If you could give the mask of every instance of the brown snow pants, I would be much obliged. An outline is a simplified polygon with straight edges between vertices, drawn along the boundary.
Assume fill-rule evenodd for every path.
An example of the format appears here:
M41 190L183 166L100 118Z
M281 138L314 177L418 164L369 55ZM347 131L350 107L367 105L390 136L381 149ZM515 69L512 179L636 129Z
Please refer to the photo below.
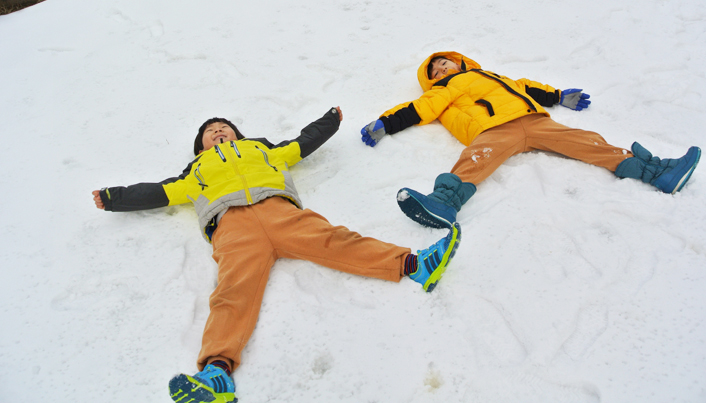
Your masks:
M463 182L480 183L488 177L504 162L510 157L517 154L537 150L553 152L594 165L602 167L614 172L621 161L633 156L629 150L612 146L601 136L594 132L570 128L556 122L543 114L530 114L485 131L478 135L470 145L463 150L451 173L456 174Z
M309 209L301 210L285 199L280 197L271 197L253 205L240 207L231 207L222 218L213 237L213 258L218 264L218 284L210 299L210 312L203 335L202 345L197 364L200 371L212 361L221 360L227 362L233 370L240 364L242 352L256 325L271 267L280 258L307 260L337 270L358 275L399 282L404 272L404 260L411 250L371 238L364 237L341 226L333 226L324 218Z

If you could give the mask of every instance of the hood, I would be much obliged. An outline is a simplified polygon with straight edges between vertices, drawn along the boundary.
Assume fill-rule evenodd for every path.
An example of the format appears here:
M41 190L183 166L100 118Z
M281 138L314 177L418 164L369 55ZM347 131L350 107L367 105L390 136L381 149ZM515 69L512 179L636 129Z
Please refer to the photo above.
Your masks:
M461 66L464 71L472 69L480 69L480 65L473 60L459 53L451 51L447 51L443 52L436 52L429 56L420 66L417 74L419 82L423 90L427 91L438 81L444 78L446 76L432 80L427 77L427 68L431 60L432 59L439 56L449 59ZM454 73L449 73L448 75Z

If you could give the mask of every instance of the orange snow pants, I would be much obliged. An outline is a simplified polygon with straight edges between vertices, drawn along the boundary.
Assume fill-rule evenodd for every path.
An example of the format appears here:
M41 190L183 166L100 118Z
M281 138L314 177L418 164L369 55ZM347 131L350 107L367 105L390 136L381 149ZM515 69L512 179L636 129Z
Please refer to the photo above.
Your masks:
M300 210L286 199L279 197L271 197L253 205L240 207L231 207L221 219L212 239L214 260L218 263L218 284L210 299L210 313L205 328L197 364L200 371L212 361L221 360L227 362L233 370L240 364L242 352L256 325L271 267L280 258L307 260L337 270L358 275L399 282L404 272L404 260L411 250L371 238L364 237L341 226L333 226L324 218L308 209Z
M568 127L560 124L543 114L530 114L487 130L478 135L470 145L463 150L451 173L456 174L463 182L480 183L488 177L504 162L510 157L517 154L537 150L553 152L594 165L602 167L614 172L621 161L633 156L629 150L613 146L607 143L605 139L597 133Z

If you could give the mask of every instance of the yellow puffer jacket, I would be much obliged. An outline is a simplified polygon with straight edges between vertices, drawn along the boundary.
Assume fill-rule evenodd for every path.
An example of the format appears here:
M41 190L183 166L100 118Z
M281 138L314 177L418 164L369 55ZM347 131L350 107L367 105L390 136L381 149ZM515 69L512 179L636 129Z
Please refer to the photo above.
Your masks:
M481 69L478 63L456 52L439 52L431 55L420 65L417 76L424 93L418 100L401 104L385 112L381 117L388 133L392 134L414 124L426 124L438 119L462 144L469 145L483 131L529 114L538 113L550 116L542 106L551 106L559 102L561 93L550 86L526 79L515 80ZM446 76L432 80L427 77L427 68L431 60L439 55L453 61L461 67L463 71L450 70ZM412 117L415 111L418 117Z
M216 145L198 155L183 171L181 175L156 183L139 183L134 185L105 188L100 193L106 211L136 211L192 202L197 213L202 234L209 243L221 216L229 207L251 205L270 197L276 196L285 197L301 209L302 205L288 169L317 149L337 131L340 123L335 107L320 119L305 127L298 138L275 145L263 138L232 141Z

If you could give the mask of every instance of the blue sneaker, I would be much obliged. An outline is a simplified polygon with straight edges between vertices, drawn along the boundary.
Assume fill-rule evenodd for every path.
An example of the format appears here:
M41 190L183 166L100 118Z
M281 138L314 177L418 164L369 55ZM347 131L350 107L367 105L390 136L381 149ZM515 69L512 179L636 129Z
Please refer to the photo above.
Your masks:
M236 403L238 400L235 394L235 385L232 378L221 368L209 364L200 372L194 375L193 377L185 374L178 375L171 379L169 383L170 395L174 402L183 403Z
M433 291L446 269L449 263L455 254L461 239L461 229L460 224L454 223L448 235L428 248L417 252L417 270L409 275L411 279L421 284L424 290L428 292Z
M435 228L451 228L456 219L457 211L454 207L436 201L414 190L407 188L403 188L398 191L397 198L398 205L405 215L414 221L425 226Z
M689 179L700 159L701 151L699 147L691 147L684 156L676 160L676 165L670 169L666 169L652 184L656 187L664 192L673 194L680 191Z

